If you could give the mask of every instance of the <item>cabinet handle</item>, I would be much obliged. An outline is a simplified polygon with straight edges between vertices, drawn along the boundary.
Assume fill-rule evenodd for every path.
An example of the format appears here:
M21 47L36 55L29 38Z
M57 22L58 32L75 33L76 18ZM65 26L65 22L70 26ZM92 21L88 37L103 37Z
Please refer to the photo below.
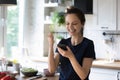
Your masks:
M118 72L117 75L117 80L120 80L120 72Z
M108 27L101 27L101 29L108 29Z

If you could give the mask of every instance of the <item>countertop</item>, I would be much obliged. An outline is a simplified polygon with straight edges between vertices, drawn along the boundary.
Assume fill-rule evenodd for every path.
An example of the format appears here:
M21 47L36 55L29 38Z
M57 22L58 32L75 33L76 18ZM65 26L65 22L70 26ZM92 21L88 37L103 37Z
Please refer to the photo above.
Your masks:
M114 62L110 62L105 59L99 58L97 58L97 59L93 61L92 67L101 68L113 69L120 70L120 60L115 60ZM42 62L47 63L48 61L48 57L44 57L43 58L35 59L37 58L32 58L30 59L36 62Z
M26 77L18 75L16 76L17 80L59 80L59 74L55 74L54 76L48 77L44 76L40 78L36 79L31 79L34 77Z
M92 67L101 68L113 69L120 70L120 61L119 60L112 62L110 62L104 59L97 59L93 61Z

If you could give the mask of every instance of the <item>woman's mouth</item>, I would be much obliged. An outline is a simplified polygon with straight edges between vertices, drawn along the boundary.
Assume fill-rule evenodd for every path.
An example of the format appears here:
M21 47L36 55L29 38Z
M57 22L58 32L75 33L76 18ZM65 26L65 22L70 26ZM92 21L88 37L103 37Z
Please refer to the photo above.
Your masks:
M73 29L68 31L71 33L74 33L75 31L75 29Z

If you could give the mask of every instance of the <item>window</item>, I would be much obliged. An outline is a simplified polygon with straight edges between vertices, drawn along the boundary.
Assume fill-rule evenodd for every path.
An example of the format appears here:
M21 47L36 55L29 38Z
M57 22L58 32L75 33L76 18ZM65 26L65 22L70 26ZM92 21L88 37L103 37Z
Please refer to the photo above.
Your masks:
M15 53L13 54L18 55L14 58L16 58L23 55L24 53L23 54L24 49L22 48L27 48L29 53L30 53L30 56L35 57L33 56L38 57L43 56L43 38L44 32L43 23L44 23L43 19L44 17L43 12L40 11L45 9L43 5L39 5L39 3L44 2L41 0L37 0L37 2L33 1L34 2L30 2L33 0L18 0L19 3L15 6L0 6L0 14L0 20L3 20L2 24L4 22L5 22L4 27L0 24L0 50L3 46L5 50L4 50L6 55L8 58L12 57L13 55L11 56L11 53L13 53L13 48L15 49L15 47L19 47L20 50L21 48L22 53ZM3 11L1 8L1 7L3 7ZM1 15L1 14L5 14L3 15ZM1 11L2 10L2 13ZM19 55L20 54L22 55Z
M12 47L17 46L18 46L19 38L20 40L19 33L19 23L18 25L19 21L19 16L18 12L19 14L19 9L17 5L13 6L0 6L0 24L1 22L0 27L0 46L1 52L0 57L3 57L4 56L8 58L11 58L12 51Z
M7 8L7 25L6 38L6 43L7 47L6 45L7 50L6 48L7 52L7 56L10 57L11 57L11 55L12 51L11 51L13 46L18 46L18 32L19 34L18 30L19 32L18 23L19 20L17 19L19 18L18 15L18 7L16 6L11 6Z

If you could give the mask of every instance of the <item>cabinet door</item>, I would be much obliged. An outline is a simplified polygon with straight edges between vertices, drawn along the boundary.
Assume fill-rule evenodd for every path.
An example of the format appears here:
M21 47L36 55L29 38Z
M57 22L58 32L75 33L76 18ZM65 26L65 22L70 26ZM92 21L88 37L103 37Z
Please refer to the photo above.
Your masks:
M117 10L118 14L117 12L118 16L117 18L118 22L118 29L120 32L120 0L116 0L118 1L117 4L118 7L117 8L118 12Z
M106 69L100 68L92 68L91 70L90 77L89 75L90 80L117 80L117 76L118 72L117 70Z
M91 76L90 79L91 80L117 80L117 77L115 75L111 75L103 73L91 73L92 78Z
M97 25L97 29L102 30L116 30L116 0L94 0L94 9L95 23Z

